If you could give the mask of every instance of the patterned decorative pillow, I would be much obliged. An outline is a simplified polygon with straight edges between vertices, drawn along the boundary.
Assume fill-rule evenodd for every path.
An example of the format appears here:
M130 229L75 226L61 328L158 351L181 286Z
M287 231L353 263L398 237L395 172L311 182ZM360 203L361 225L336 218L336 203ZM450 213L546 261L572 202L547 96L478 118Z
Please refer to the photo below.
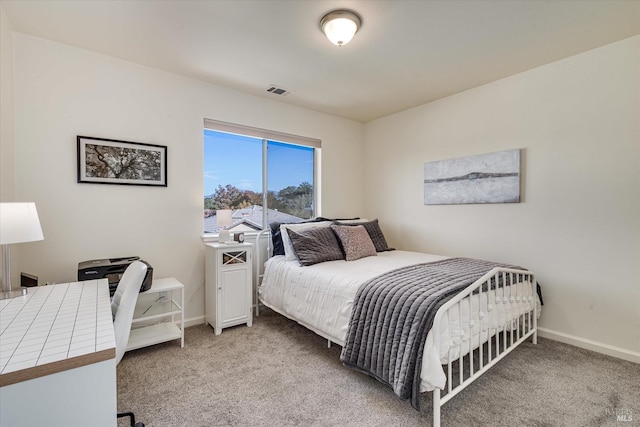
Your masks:
M340 247L335 233L328 227L317 227L297 232L292 229L288 229L288 235L293 246L301 266L307 266L327 261L342 260L345 258Z
M364 257L377 255L376 248L363 225L343 226L334 224L330 227L336 234L342 246L345 256L346 261L353 261Z
M335 223L338 225L347 225L351 226L360 225L364 226L370 237L373 242L377 252L396 250L393 248L389 248L383 233L378 223L378 219L375 219L371 221L357 222L346 222L342 221Z

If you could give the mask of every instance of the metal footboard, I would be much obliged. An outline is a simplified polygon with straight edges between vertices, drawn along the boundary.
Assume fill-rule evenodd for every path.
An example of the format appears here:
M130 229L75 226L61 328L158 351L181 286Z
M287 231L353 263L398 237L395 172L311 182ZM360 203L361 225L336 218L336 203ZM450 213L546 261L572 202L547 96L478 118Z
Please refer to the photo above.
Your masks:
M433 392L433 427L440 427L441 407L528 338L532 337L533 344L537 344L537 315L536 282L534 274L528 271L504 268L494 268L474 283L441 307L434 318L433 331L440 331L443 323L456 314L459 319L459 330L450 332L450 337L460 337L459 356L450 347L447 365L443 365L447 379L445 394L437 387ZM462 304L471 304L469 296L478 297L479 304L486 299L486 307L481 306L478 317L468 315L467 324L463 325ZM508 305L509 312L518 313L516 317L500 320L497 308L500 304ZM465 352L463 342L469 341L469 350ZM435 342L438 356L440 354L440 342ZM475 348L470 344L477 338L479 345ZM521 282L526 286L514 286ZM465 327L470 331L465 333ZM475 336L476 327L478 336Z

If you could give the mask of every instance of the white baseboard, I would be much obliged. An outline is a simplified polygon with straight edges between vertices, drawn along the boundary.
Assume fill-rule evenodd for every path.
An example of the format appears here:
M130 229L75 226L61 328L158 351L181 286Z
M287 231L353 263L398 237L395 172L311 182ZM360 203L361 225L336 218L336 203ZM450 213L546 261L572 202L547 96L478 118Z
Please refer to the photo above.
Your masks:
M185 319L184 324L185 322L184 326L186 327L204 324L205 322L205 316L203 315L204 316L200 316L188 319Z
M538 336L572 345L581 348L593 351L640 364L640 353L586 339L556 331L540 327L538 327Z

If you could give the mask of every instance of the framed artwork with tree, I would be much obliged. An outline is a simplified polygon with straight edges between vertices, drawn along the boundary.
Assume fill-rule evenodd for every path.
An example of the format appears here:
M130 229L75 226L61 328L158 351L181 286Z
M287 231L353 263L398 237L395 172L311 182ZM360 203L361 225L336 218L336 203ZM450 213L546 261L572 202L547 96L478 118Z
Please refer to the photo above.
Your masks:
M116 184L154 186L167 186L167 147L159 145L81 136L77 136L77 183L86 183Z

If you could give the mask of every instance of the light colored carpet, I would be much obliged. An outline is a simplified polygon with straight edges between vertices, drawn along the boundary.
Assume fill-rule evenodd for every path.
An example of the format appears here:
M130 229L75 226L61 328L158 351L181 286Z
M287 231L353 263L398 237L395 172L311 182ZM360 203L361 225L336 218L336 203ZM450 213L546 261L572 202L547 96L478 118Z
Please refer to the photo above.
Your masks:
M419 413L408 402L399 400L390 389L371 378L343 367L339 361L340 347L335 344L329 349L325 340L297 324L269 310L264 310L251 327L241 326L226 329L217 337L209 326L196 326L185 329L185 347L181 349L178 341L129 352L118 366L118 407L120 411L130 410L149 427L173 426L423 426L431 424L431 394L423 394ZM526 342L442 408L443 426L613 426L622 427L640 425L640 365L541 338L537 346ZM633 421L616 421L619 414ZM119 420L118 426L127 426L125 420Z

